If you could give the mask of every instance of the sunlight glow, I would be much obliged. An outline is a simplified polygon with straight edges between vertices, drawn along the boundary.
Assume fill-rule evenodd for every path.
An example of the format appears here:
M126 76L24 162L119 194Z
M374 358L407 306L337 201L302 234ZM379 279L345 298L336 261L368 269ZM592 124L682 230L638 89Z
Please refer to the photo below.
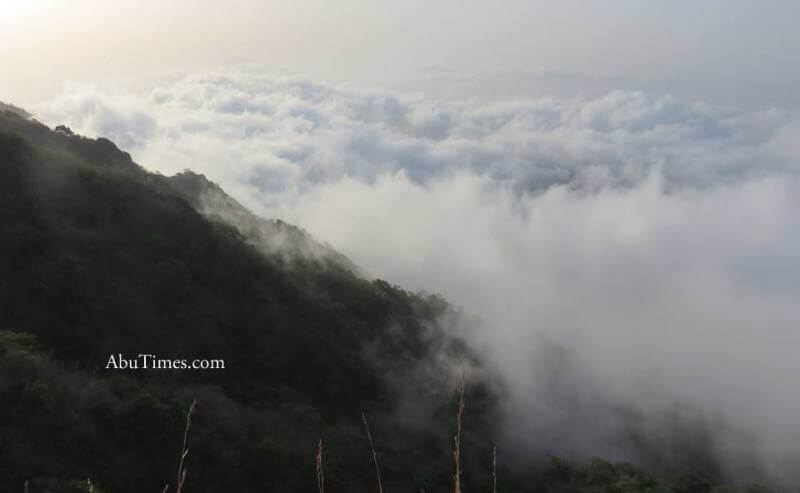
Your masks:
M47 5L47 2L39 1L13 0L3 0L0 4L0 22L12 21L16 21L34 11Z

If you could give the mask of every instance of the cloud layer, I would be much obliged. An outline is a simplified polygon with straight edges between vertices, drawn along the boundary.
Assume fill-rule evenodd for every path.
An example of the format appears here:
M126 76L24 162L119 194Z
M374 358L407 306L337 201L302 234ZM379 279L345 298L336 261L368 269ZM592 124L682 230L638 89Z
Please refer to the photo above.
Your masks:
M333 86L301 78L229 73L191 76L137 95L109 94L92 88L71 88L56 100L35 109L36 116L51 124L66 123L79 133L106 136L126 147L142 165L168 174L188 168L207 174L254 211L297 223L350 256L369 273L412 288L437 291L484 318L491 331L471 335L510 384L509 421L522 441L568 452L608 453L627 458L638 453L629 440L632 425L651 442L669 441L664 423L673 419L700 422L713 431L711 445L731 467L750 453L759 457L766 473L783 480L792 479L792 451L800 450L800 399L796 348L800 346L800 115L789 110L747 111L634 92L612 92L596 99L555 99L500 102L454 101L352 86Z

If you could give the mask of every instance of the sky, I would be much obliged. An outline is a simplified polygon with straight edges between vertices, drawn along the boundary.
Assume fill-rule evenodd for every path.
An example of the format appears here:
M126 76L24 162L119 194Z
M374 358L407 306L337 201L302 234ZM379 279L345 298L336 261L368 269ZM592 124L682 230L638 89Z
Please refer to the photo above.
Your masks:
M489 330L467 333L510 388L506 420L514 439L553 450L635 458L630 427L656 444L669 443L676 422L701 423L731 474L754 455L763 472L788 484L797 481L796 451L800 449L800 398L796 349L800 344L800 151L800 30L794 28L800 3L787 1L427 2L228 2L222 12L216 2L5 2L0 5L1 100L23 106L48 125L66 124L81 135L110 137L144 167L168 175L188 168L205 174L254 212L298 224L352 258L366 273L412 289L439 293L482 319Z
M246 66L270 72L302 73L327 80L366 83L434 94L455 92L465 97L545 96L555 92L581 92L594 95L613 89L640 90L671 94L687 99L753 107L798 107L800 96L795 89L800 81L800 33L794 22L800 12L800 5L790 0L725 0L644 2L637 0L587 1L520 1L486 2L470 0L406 1L229 1L189 0L131 2L91 0L5 0L0 7L0 56L5 70L0 85L0 96L19 105L35 104L61 91L66 82L85 82L142 87L156 78L192 71Z

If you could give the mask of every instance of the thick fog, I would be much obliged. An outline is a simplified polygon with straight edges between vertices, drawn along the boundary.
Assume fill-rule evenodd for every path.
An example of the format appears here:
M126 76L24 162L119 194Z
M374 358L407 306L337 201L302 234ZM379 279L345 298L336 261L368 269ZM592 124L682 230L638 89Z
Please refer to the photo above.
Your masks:
M731 474L749 474L737 466L754 456L763 472L785 482L794 479L800 446L800 331L800 113L789 110L754 111L679 100L665 95L615 91L590 99L511 100L489 103L466 99L453 100L289 77L229 73L193 75L142 93L119 94L88 87L70 87L60 97L31 110L50 125L65 123L78 133L110 137L146 167L169 174L188 168L205 174L258 214L296 223L349 256L369 274L411 288L437 292L483 319L489 329L468 334L509 388L506 427L511 443L539 450L637 459L657 448L669 449L685 436L711 450Z

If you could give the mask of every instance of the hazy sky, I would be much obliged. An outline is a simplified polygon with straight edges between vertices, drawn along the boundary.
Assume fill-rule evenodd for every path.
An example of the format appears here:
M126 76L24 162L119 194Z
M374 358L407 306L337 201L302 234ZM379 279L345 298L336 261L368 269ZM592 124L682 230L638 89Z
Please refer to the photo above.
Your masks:
M454 91L461 96L528 95L579 92L597 94L613 89L643 90L720 103L754 107L800 105L800 94L795 89L800 83L800 31L796 27L800 3L792 1L709 0L705 1L510 1L494 2L464 0L419 1L299 0L245 1L174 0L170 2L97 0L5 0L0 3L0 60L4 69L0 82L0 99L21 104L35 104L59 92L65 82L108 83L116 87L148 84L154 78L179 72L247 66L273 72L303 73L324 79L377 84L432 93Z

